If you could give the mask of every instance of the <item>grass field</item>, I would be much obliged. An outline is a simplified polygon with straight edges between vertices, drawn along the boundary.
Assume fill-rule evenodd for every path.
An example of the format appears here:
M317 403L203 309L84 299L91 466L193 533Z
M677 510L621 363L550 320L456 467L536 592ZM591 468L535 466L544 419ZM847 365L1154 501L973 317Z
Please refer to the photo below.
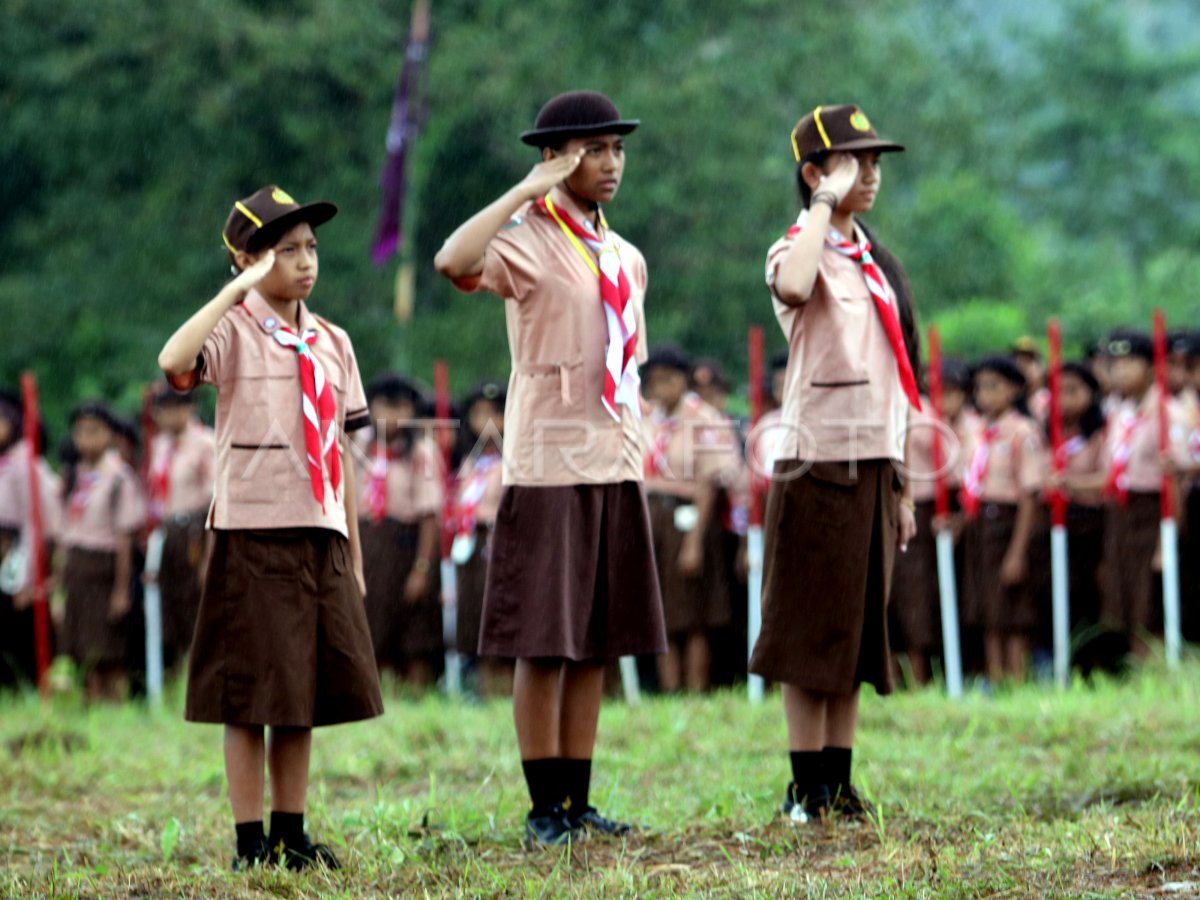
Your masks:
M1168 676L1155 664L1130 679L1060 692L1033 686L952 703L933 691L865 699L855 777L879 805L879 820L861 825L791 826L775 816L787 775L783 727L777 696L755 708L737 694L651 700L635 710L616 702L604 709L592 800L605 811L645 827L625 843L593 841L563 852L524 852L518 842L526 801L506 704L476 706L392 696L383 719L317 732L309 815L314 836L335 846L346 867L336 873L228 872L233 840L225 799L219 728L183 724L178 684L165 710L153 714L135 706L86 709L71 695L44 706L33 696L0 701L0 846L3 856L0 889L6 896L424 896L1011 896L1200 896L1200 663Z

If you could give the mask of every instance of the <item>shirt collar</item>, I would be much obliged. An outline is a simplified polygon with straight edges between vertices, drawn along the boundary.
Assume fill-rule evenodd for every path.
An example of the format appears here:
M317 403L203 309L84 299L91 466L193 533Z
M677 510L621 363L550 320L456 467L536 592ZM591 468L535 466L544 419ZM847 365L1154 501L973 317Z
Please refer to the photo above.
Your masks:
M271 334L277 329L286 325L276 314L264 297L252 287L248 292L243 302L243 307L265 333ZM322 330L316 319L310 314L304 301L300 301L297 319L302 333L306 329Z

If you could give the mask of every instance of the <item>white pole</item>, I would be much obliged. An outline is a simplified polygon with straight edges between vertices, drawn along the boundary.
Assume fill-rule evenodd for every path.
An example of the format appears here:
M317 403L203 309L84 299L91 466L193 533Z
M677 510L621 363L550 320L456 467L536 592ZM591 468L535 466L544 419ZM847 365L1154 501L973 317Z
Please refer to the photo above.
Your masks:
M747 535L748 591L747 631L748 635L747 660L752 654L761 630L761 614L763 563L763 526L753 525L748 528ZM762 702L764 693L764 681L760 676L749 673L747 683L749 700L754 703Z
M637 668L636 658L632 656L622 656L619 660L619 668L624 696L629 706L638 706L641 700L640 689L640 680Z
M957 699L963 695L963 681L958 614L958 605L953 536L947 529L936 534L938 576L943 635L943 654L947 693L950 698Z
M446 694L457 699L462 693L462 680L461 661L456 649L457 624L456 569L453 559L443 558L440 562L440 569L442 592L443 639L444 645L444 686Z
M1066 526L1056 525L1051 528L1052 610L1055 682L1062 688L1068 687L1070 682L1069 613L1069 594L1068 541Z
M1180 593L1177 527L1174 518L1164 518L1160 524L1160 534L1162 550L1162 581L1163 589L1165 646L1168 668L1175 669L1180 665L1181 647Z
M143 584L143 595L145 626L145 644L147 695L152 707L157 708L161 705L164 679L163 670L161 593L159 579L165 537L164 530L160 527L153 530L148 537Z

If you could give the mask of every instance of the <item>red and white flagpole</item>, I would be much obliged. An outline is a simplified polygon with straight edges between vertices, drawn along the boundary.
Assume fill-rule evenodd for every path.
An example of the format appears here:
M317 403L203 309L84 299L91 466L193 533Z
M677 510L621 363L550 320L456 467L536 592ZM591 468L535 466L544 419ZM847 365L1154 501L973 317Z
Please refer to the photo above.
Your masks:
M949 529L942 529L935 535L939 593L943 638L943 663L948 697L959 699L963 693L963 680L955 561L953 535ZM935 520L946 521L950 515L949 490L947 479L945 449L942 442L945 420L943 410L943 374L939 332L934 325L929 327L927 335L930 356L929 369L930 401L937 421L933 430L932 449L935 476Z
M444 360L435 360L434 365L435 415L436 420L435 437L443 461L444 499L440 541L440 558L445 678L445 690L450 696L457 697L462 694L462 677L461 662L456 646L457 623L456 570L450 552L454 535L454 515L456 496L456 481L452 467L452 455L454 432L449 426L451 407L448 366Z
M24 421L24 435L27 451L27 469L29 502L30 556L32 564L32 579L37 679L41 695L44 699L50 695L49 669L51 663L50 618L47 591L47 562L45 550L45 534L38 464L42 450L41 445L40 415L36 377L32 372L24 372L21 377Z
M1066 688L1070 683L1069 612L1069 565L1067 524L1067 499L1065 490L1060 485L1050 493L1051 515L1051 558L1054 671L1056 683L1061 687ZM1049 424L1053 469L1057 482L1061 485L1066 466L1063 445L1061 399L1061 326L1055 318L1048 323L1050 409Z
M750 484L747 537L748 590L747 631L748 641L747 660L752 653L761 630L761 616L763 557L763 499L754 468L757 461L750 459ZM751 326L749 333L749 370L750 434L754 435L763 413L764 335L762 326ZM759 676L749 673L747 682L749 699L753 702L761 702L764 692L764 680Z
M162 603L159 577L165 540L163 524L152 511L149 531L146 537L146 549L143 573L143 599L147 697L152 708L161 706L164 682L164 666L162 636ZM155 430L153 411L155 386L149 385L143 389L141 420L143 440L140 473L144 487L149 494Z
M1181 651L1180 591L1178 537L1174 506L1174 476L1164 469L1161 487L1161 515L1160 530L1165 648L1168 667L1173 669L1179 667ZM1171 449L1168 405L1170 398L1167 379L1166 340L1165 318L1161 309L1156 309L1154 315L1153 337L1155 370L1158 393L1158 425L1160 457L1166 458Z

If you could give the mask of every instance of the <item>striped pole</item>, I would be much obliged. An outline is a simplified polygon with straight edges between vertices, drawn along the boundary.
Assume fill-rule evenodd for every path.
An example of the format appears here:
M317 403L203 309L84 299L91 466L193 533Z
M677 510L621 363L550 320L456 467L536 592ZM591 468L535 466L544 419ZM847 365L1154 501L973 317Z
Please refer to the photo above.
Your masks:
M1175 478L1165 470L1162 477L1160 536L1162 552L1162 582L1164 613L1164 633L1166 658L1169 669L1177 669L1180 663L1181 649L1180 594L1178 536L1174 507ZM1153 335L1155 372L1158 389L1158 410L1159 451L1162 458L1170 453L1170 425L1168 413L1169 394L1167 376L1165 316L1160 308L1154 312Z
M1052 519L1051 538L1052 615L1055 682L1062 688L1066 688L1070 681L1069 588L1069 567L1067 522L1067 499L1065 490L1060 486L1053 491L1050 498ZM1058 320L1053 319L1048 323L1050 411L1049 423L1053 471L1060 485L1065 472L1066 461L1063 449L1061 398L1061 328Z

